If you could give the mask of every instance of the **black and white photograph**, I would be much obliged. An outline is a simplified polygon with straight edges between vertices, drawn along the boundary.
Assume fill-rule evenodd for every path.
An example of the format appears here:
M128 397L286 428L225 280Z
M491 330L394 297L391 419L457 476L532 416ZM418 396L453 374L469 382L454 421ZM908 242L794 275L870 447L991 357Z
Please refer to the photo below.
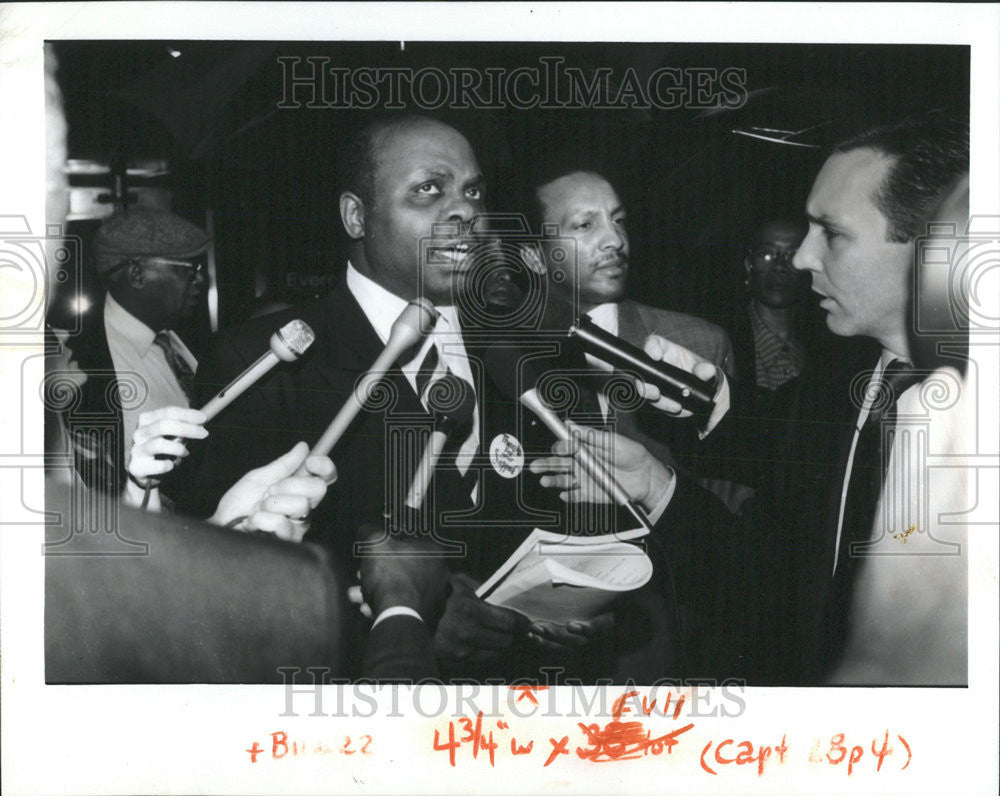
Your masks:
M864 9L846 4L856 35L820 39L806 5L684 6L700 33L670 4L602 5L509 6L454 4L417 5L380 30L371 4L292 4L293 27L276 4L247 4L246 34L221 25L232 4L62 4L31 50L31 201L4 196L3 265L13 286L2 319L11 452L4 463L4 740L26 723L43 744L47 711L68 705L62 739L98 720L106 769L71 771L83 753L63 751L60 774L17 766L12 792L344 792L521 792L655 789L664 764L688 790L938 792L947 766L976 773L969 792L988 792L996 770L996 442L998 244L996 74L982 84L984 64L996 64L996 6L956 9L956 32L935 34L933 4L910 21L920 36L862 30ZM97 20L172 6L194 14L185 24L101 26ZM23 554L38 579L15 593L9 577ZM605 15L607 34L569 23L570 13ZM48 707L33 710L9 673L15 668ZM752 36L710 24L727 14L754 23ZM10 654L15 611L31 642ZM131 759L150 761L147 774L111 772ZM786 15L801 37L762 28ZM188 772L170 771L172 748L193 761ZM917 9L879 7L873 25ZM964 717L944 740L939 713ZM2 8L5 36L19 18Z

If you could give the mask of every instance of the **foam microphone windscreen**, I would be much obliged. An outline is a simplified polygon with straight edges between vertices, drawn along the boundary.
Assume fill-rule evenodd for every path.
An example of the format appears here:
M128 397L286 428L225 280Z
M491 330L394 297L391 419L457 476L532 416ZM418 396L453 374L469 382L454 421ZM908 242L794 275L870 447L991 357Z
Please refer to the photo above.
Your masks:
M434 382L428 387L427 394L428 409L434 418L436 428L449 436L456 435L463 431L468 435L473 422L475 406L475 397L470 384L451 372Z

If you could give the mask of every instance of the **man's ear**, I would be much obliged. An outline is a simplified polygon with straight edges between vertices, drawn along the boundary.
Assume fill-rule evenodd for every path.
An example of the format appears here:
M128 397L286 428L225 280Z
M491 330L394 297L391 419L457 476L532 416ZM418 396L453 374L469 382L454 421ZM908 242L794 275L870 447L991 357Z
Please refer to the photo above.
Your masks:
M364 236L365 228L365 210L363 201L355 194L351 192L343 192L340 197L340 211L343 226L349 237L355 240L359 240Z
M521 257L526 266L532 271L542 276L546 275L546 269L543 262L540 246L537 242L522 244L520 248L521 252Z
M130 286L136 289L140 289L144 287L145 283L145 271L141 262L133 261L126 266L126 274L127 280Z

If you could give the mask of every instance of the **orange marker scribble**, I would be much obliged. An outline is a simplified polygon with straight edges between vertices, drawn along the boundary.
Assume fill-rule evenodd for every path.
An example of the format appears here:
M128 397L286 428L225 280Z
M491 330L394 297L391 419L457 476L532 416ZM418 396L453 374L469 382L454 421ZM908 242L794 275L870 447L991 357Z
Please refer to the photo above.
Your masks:
M509 690L517 691L521 692L516 701L516 702L521 702L526 696L529 701L535 704L539 704L532 692L547 690L549 686L517 685L508 686Z
M577 755L582 759L594 762L604 762L615 760L634 759L651 753L657 755L666 749L669 755L681 735L695 726L691 723L656 738L651 737L651 732L645 729L641 722L627 722L611 721L601 731L596 724L586 725L582 723L577 724L587 736L591 749L576 748Z

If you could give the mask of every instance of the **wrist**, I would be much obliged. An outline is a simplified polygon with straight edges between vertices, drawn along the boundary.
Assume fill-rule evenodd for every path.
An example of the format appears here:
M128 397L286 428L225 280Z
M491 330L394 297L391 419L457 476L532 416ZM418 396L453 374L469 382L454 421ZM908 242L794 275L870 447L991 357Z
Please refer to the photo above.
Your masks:
M647 480L648 488L645 496L637 501L649 513L656 510L663 499L664 494L671 493L675 477L672 469L667 467L657 460L653 459L651 463L650 474Z
M421 609L419 596L415 590L403 588L391 588L377 594L369 601L374 615L377 617L390 608L406 608L414 611L424 619L424 613Z

